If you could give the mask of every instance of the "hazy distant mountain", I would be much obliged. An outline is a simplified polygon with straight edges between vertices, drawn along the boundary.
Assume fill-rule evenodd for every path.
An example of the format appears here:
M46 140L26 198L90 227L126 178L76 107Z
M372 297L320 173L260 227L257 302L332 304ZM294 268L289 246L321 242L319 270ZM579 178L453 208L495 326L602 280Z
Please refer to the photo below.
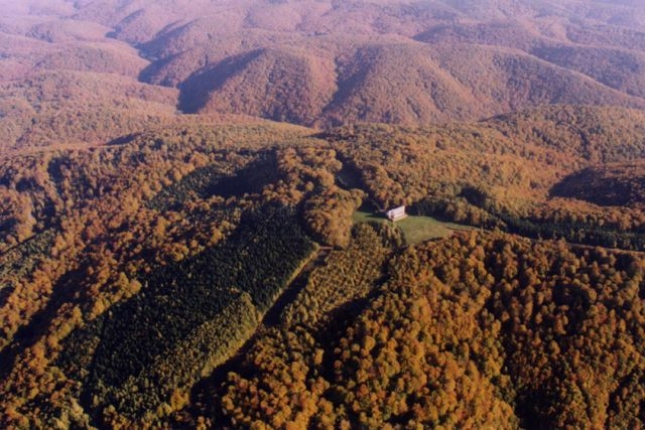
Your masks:
M131 91L132 78L172 96L164 101L167 108L146 109L149 116L139 115L143 126L153 113L162 122L177 109L186 113L231 113L323 127L354 122L381 122L420 125L445 121L480 119L526 107L558 103L602 105L645 108L645 7L636 2L524 1L274 1L75 1L26 1L19 4L5 0L0 25L0 79L29 93L32 76L47 74L52 81L71 73L110 73L112 81L122 76L124 84L102 96L105 104L118 110L122 100L143 97ZM69 89L77 95L77 110L83 110L84 95L92 91L91 86ZM21 113L7 106L5 117L19 117ZM173 92L158 89L158 85L177 89ZM22 97L12 89L11 100ZM12 122L7 128L21 127Z

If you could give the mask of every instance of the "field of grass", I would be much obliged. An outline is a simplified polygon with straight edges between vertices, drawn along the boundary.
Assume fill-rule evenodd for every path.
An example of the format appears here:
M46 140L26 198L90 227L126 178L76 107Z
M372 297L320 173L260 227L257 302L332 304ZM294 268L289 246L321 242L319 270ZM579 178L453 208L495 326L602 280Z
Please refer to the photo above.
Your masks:
M428 216L415 216L409 215L408 217L393 224L402 229L407 243L413 245L429 240L443 238L450 236L454 230L462 230L468 227L452 223L443 222ZM354 213L353 217L354 223L369 222L393 223L380 214L372 212L359 210Z

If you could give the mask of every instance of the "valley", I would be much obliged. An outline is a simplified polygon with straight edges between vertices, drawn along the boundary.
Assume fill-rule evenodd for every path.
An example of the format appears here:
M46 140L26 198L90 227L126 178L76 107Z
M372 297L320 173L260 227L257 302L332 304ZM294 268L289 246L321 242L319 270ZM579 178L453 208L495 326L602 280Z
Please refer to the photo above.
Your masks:
M160 5L151 0L115 1L25 0L22 8L6 0L4 17L0 18L0 107L4 149L104 142L142 130L191 121L221 123L247 123L257 117L322 129L353 123L394 123L414 126L481 119L548 104L616 106L642 109L645 105L642 92L645 40L638 20L644 15L642 8L628 4L570 1L557 8L549 2L472 2L429 0L421 2L339 2L332 0L309 2L199 1L173 0Z
M0 427L9 429L250 428L254 429L563 428L641 428L645 421L645 181L645 8L635 1L346 0L124 0L0 0L0 349ZM387 221L383 211L404 205L408 216L396 222Z

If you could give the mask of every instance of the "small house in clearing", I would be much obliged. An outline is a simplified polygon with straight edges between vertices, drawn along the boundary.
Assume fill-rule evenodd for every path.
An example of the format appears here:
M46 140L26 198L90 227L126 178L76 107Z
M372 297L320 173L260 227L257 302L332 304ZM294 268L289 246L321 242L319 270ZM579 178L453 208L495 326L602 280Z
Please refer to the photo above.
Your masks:
M405 206L401 206L387 211L386 214L387 217L390 221L395 222L399 220L403 219L407 217Z

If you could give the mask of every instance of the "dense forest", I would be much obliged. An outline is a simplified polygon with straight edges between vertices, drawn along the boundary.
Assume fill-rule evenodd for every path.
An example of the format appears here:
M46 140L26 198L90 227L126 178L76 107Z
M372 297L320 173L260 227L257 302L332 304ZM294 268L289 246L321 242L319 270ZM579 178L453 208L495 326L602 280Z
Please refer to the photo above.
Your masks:
M1 420L5 427L99 427L113 428L175 426L314 428L517 427L636 427L641 424L642 357L640 352L644 219L639 179L642 115L641 111L567 106L538 109L471 124L412 128L385 125L344 127L324 132L278 124L215 126L208 124L169 126L98 147L5 155L0 171L2 241L0 303ZM378 211L399 204L408 204L411 223L389 224ZM440 225L445 233L411 241L408 234L426 223Z
M519 428L637 428L643 425L643 348L638 339L643 335L642 279L643 258L594 248L569 246L565 242L549 241L535 242L499 233L469 234L409 249L397 256L386 258L385 279L375 285L377 297L334 320L340 336L331 335L324 322L285 317L280 325L259 337L250 353L208 400L222 403L224 411L221 421L234 427L317 428Z
M165 0L0 0L0 331L0 429L249 428L253 429L584 428L642 428L645 424L645 86L645 8L636 1L350 0ZM408 217L391 223L384 212L404 204Z

